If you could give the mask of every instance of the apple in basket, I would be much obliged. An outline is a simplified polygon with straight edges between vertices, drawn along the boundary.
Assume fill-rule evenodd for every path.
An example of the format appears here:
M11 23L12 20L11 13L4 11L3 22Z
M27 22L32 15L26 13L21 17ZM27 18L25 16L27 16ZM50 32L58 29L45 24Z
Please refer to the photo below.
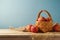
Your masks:
M45 18L41 16L38 18L39 23L41 21L45 21Z
M31 32L36 33L38 32L38 27L34 26L31 27Z
M45 21L50 21L52 19L49 17L45 19L47 20Z
M60 26L57 22L53 27L53 30L56 32L60 32Z

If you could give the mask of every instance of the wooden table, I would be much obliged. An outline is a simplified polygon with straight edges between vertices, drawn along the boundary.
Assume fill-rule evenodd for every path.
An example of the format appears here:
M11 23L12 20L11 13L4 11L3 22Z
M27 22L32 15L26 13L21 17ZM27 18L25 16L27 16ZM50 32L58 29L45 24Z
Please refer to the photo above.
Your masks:
M60 40L60 33L58 31L57 33L55 32L51 33L53 32L48 33L50 32L46 33L38 33L26 32L19 31L8 29L0 29L0 40Z

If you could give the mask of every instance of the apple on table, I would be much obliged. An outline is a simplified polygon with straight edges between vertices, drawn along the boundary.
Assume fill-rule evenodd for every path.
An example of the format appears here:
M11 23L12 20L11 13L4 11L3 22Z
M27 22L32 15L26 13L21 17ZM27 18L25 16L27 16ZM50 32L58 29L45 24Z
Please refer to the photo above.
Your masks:
M56 32L60 32L60 24L56 23L53 27L53 30Z
M37 26L30 24L32 25L27 25L26 30L29 32L37 33L38 31L38 27L35 27Z

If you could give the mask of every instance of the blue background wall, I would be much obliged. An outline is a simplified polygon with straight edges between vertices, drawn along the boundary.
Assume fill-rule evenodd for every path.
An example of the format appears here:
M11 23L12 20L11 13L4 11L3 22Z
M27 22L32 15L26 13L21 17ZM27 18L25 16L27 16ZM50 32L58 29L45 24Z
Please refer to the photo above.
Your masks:
M56 22L60 23L60 0L0 0L0 28L8 28L10 26L19 27L20 26L24 26L28 24L34 24L36 19L37 14L41 9L45 9L49 11L51 14L54 21L55 22Z

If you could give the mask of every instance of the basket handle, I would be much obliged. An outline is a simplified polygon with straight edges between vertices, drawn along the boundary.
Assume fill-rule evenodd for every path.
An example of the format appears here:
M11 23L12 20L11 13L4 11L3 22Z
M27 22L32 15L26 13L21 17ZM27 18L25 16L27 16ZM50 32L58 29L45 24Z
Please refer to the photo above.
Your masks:
M47 14L49 15L47 16L51 18L52 21L52 18L50 14L47 10L41 10L38 14L37 19L38 21L38 17L39 18L41 13L44 12Z

